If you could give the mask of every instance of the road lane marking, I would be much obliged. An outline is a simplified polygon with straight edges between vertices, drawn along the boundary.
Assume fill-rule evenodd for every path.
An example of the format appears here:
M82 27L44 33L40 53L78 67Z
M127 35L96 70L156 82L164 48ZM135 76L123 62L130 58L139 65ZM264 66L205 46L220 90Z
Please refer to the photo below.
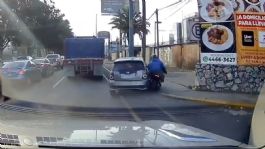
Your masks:
M65 76L62 77L62 78L53 85L53 88L56 88L65 78Z
M132 115L136 122L141 122L142 121L140 117L135 113L137 112L134 112L132 108L129 104L124 98L123 96L120 96L121 101L126 107L129 111L131 115Z
M106 74L103 74L104 79L108 82L109 82L108 78L104 75Z
M102 67L109 72L111 72L111 70L110 70L104 66Z
M103 73L103 76L106 81L109 82L109 80L107 76L106 77L105 73ZM108 73L112 72L104 66L103 65L103 70L104 68L107 72L108 70Z
M171 114L160 107L157 106L158 109L167 116L174 122L177 122L177 119Z
M153 105L164 114L170 119L174 122L177 122L177 119L171 114L165 110L161 107L160 107L152 102L151 101L152 105ZM145 97L146 100L148 100L150 99Z
M54 73L43 82L49 82L49 84L54 84L52 83L58 80L58 79L63 77L64 76L64 72L62 70L56 71L58 70L54 70Z

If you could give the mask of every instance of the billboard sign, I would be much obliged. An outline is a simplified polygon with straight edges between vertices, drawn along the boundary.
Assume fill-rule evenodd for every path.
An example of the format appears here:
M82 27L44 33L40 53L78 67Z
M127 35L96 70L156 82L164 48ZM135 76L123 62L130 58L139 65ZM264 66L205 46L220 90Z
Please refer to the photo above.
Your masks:
M236 63L236 51L235 42L234 27L234 23L230 22L222 22L218 23L213 23L201 24L201 55L202 59L201 60L202 63L211 64L218 64L235 65Z
M200 40L202 47L201 59L201 63L208 64L228 64L251 65L265 65L265 0L198 0L198 4L200 17L199 16L201 33Z
M116 15L120 10L121 9L125 7L129 7L129 0L101 0L101 13L104 15ZM139 0L134 0L134 10L137 12L139 12Z
M190 29L189 35L189 39L192 41L198 41L200 38L200 24L197 22L193 21L188 25L190 25L189 29Z
M234 9L232 4L230 0L198 0L199 10L200 18L199 16L200 24L200 32L201 54L201 63L206 64L216 64L233 65L237 65L237 59L235 39L235 27L233 21L233 15ZM197 35L198 28L195 25L193 31Z
M108 31L99 31L97 34L98 37L101 38L106 38L110 39L110 32Z
M238 50L238 63L241 65L260 65L265 64L265 14L261 13L257 13L239 12L235 14L236 21L236 33L238 38L237 38L236 42Z
M217 22L232 21L233 19L233 14L234 10L232 2L229 0L198 0L199 7L200 21L201 22Z
M182 21L183 24L182 28L183 26L183 41L186 43L193 41L199 41L200 39L200 24L195 15L194 17L190 17L185 19Z

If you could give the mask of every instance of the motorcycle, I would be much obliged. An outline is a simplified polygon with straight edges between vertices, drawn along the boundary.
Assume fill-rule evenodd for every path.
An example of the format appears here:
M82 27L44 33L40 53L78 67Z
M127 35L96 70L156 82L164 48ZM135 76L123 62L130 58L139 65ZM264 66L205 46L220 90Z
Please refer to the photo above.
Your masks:
M160 89L162 85L161 83L163 82L161 74L149 74L148 79L148 89L151 90L157 91L160 90Z

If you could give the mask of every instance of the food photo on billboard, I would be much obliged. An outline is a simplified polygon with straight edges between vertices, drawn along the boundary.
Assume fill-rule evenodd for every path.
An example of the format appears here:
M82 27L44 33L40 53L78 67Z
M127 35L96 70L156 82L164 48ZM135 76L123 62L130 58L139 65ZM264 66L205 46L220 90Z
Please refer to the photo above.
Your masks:
M218 23L202 23L201 26L201 51L202 63L215 64L236 64L236 55L235 34L235 27L233 22L220 22Z

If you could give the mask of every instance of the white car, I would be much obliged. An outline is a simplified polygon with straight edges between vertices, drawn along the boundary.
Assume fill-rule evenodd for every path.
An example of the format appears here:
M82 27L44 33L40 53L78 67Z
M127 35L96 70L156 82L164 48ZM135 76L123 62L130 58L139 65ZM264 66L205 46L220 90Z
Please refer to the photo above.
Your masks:
M58 54L48 54L46 57L50 62L52 65L53 66L59 69L60 67L62 70L63 66L63 61L60 55Z
M34 59L30 56L20 56L15 59L19 60L32 60Z
M122 58L118 59L114 62L114 66L111 73L109 77L110 89L111 93L116 90L119 89L138 89L143 90L147 89L147 81L148 81L145 63L144 62L142 59L143 58L134 57L130 57L128 58Z

